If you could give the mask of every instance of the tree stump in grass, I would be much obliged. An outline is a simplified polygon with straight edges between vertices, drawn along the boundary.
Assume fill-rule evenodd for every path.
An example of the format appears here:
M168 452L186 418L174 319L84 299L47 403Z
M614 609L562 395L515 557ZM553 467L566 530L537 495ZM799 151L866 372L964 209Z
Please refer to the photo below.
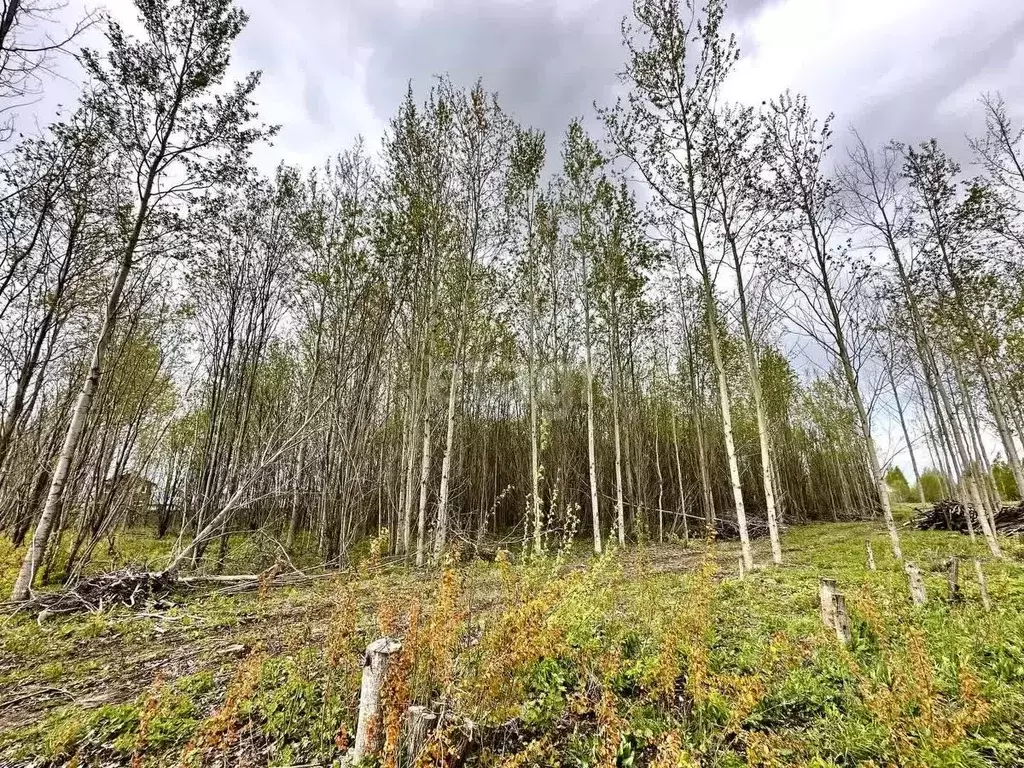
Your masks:
M923 578L920 569L913 563L908 561L905 565L905 571L908 577L910 593L914 605L923 606L927 601L927 597Z
M951 604L960 602L962 599L959 581L959 559L954 557L949 560L947 567L948 595L948 599Z
M819 592L820 614L822 622L825 626L831 629L835 629L835 604L836 584L835 580L822 578L819 582Z
M408 708L408 721L406 743L406 753L407 763L410 767L415 764L417 758L427 738L437 724L437 715L430 712L425 706L415 705Z
M824 625L835 632L838 639L844 644L850 644L852 637L851 625L844 596L836 591L836 580L822 578L819 582L819 599L821 620Z
M852 641L852 632L850 618L846 606L844 595L837 593L833 593L833 610L834 626L837 638L845 645Z
M869 540L864 543L866 543L867 561L868 569L872 571L876 571L876 566L872 547Z
M401 643L391 638L384 637L374 641L368 645L364 657L356 735L353 747L348 756L352 764L356 764L366 756L376 756L381 748L382 734L380 710L380 700L381 688L391 656L401 650Z
M991 604L988 592L986 579L982 565L980 560L975 559L974 564L975 572L978 580L981 598L985 611L991 611Z

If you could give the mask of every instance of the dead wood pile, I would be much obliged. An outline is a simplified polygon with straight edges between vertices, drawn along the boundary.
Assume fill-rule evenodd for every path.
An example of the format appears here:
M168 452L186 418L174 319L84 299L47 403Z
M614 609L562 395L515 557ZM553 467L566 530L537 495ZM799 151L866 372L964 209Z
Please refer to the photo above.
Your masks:
M969 530L968 520L976 533L980 533L981 529L976 510L972 506L963 504L954 500L943 500L920 512L912 520L910 525L919 530L946 530L967 534ZM1024 502L1005 506L996 513L994 522L997 533L1001 535L1015 535L1024 533Z
M147 606L158 609L168 607L167 597L175 587L177 580L175 574L163 572L152 572L130 566L119 570L84 579L71 586L55 592L36 592L30 600L17 604L17 608L32 613L55 613L96 612L119 606L141 609Z

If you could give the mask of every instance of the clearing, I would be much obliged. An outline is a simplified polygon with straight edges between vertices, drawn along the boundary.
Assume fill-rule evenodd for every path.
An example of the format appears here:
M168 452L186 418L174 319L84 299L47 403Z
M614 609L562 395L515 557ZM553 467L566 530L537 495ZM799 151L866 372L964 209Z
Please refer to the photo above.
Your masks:
M439 723L419 752L418 765L682 766L687 765L1024 765L1024 546L1007 538L1005 562L988 560L984 546L956 533L903 529L904 555L924 572L928 603L912 606L905 573L889 552L883 527L867 522L795 526L784 534L786 565L762 567L738 579L736 546L733 542L647 545L593 559L580 552L553 552L540 561L457 562L438 572L419 572L381 561L372 546L353 571L321 575L299 584L235 592L231 584L173 593L169 601L107 611L38 617L20 613L3 619L0 673L0 765L338 765L355 732L363 649L385 633L404 642L384 684L381 727L383 765L405 765L405 712L418 703L439 714ZM845 645L821 623L817 586L822 576L835 579L850 612L853 639ZM948 558L960 557L961 600L948 601ZM992 608L983 607L972 560L982 561ZM756 561L770 562L766 541L757 541ZM865 542L871 541L878 570L868 569Z

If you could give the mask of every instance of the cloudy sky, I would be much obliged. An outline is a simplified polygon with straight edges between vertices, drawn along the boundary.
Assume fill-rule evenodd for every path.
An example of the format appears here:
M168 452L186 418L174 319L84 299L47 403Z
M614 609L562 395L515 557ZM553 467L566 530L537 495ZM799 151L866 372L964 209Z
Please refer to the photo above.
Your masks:
M593 116L593 103L612 102L622 61L620 20L631 11L629 0L241 0L252 19L239 43L235 63L238 69L262 69L263 81L258 97L264 118L283 126L275 147L259 152L259 161L272 166L280 159L312 165L363 135L374 145L403 95L408 81L425 92L433 75L444 73L469 86L479 76L519 120L546 131L554 145L572 116ZM806 93L821 114L835 112L837 130L854 125L870 140L894 138L912 142L935 135L958 154L964 154L964 133L978 131L977 96L984 90L1002 90L1012 108L1024 111L1024 0L731 0L728 20L740 39L743 57L729 86L733 99L757 103L787 88ZM64 83L35 107L41 123L54 100L73 100L72 83ZM107 0L107 6L117 18L130 20L134 14L131 0Z
M572 115L592 116L592 104L612 101L622 60L620 21L631 9L627 0L293 0L247 0L251 21L239 48L238 65L265 71L260 98L266 118L283 124L277 150L288 159L314 161L338 149L360 133L372 140L379 136L404 93L409 78L424 91L435 74L448 73L458 82L470 84L479 76L518 119L546 131L555 143ZM1024 107L1024 4L1021 0L732 0L729 13L744 55L730 85L733 98L756 103L788 88L806 93L820 113L835 112L838 129L854 125L869 138L915 140L935 136L959 150L965 132L978 129L977 95L984 90L1002 90L1011 105Z

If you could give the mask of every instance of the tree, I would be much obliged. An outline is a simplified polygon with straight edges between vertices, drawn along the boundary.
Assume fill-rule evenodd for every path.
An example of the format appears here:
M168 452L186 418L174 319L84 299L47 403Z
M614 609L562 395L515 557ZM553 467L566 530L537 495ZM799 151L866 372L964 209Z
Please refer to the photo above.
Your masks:
M926 469L922 472L921 479L921 483L924 496L927 502L932 503L945 499L946 490L949 486L948 479L940 472L934 469Z
M1004 499L1013 500L1021 500L1021 494L1013 474L1006 462L998 459L992 463L991 472L992 478L1000 496Z
M966 200L958 202L956 188L960 167L939 148L936 141L924 142L918 149L908 148L904 173L914 194L915 211L919 214L918 225L921 239L930 254L932 273L948 285L952 307L956 308L965 342L973 354L983 381L990 409L1010 466L1019 487L1024 485L1024 470L1011 433L1002 394L1003 389L992 367L986 347L993 343L978 322L979 315L970 305L971 298L986 295L979 280L983 255L971 248L978 232L972 215L984 204L984 191L975 184Z
M885 478L897 501L902 502L906 502L910 500L911 494L910 486L905 476L899 467L893 465L886 473Z
M630 89L625 103L620 100L614 108L602 111L611 143L639 171L665 212L661 223L690 254L698 270L703 291L705 322L717 375L719 399L735 511L740 532L742 556L748 569L753 564L732 422L730 398L721 341L710 248L712 242L711 213L716 188L706 162L714 117L711 106L719 100L726 77L739 54L735 39L721 37L725 6L721 0L710 0L688 19L684 18L677 0L635 0L633 6L636 28L624 22L623 35L629 58L621 80Z
M748 305L748 290L744 270L744 260L766 234L772 218L772 208L764 202L768 191L763 189L763 150L756 134L757 124L753 109L724 107L712 117L708 153L709 173L714 190L712 209L721 229L736 277L736 286L748 377L750 381L758 430L762 481L773 561L778 565L783 561L778 526L770 440L758 371L757 352Z
M214 183L233 180L245 166L249 147L268 132L251 125L254 115L251 97L259 78L255 72L225 91L221 88L230 60L231 45L248 18L227 0L183 0L173 3L164 0L138 4L144 39L132 39L115 22L108 22L107 37L111 49L105 60L91 50L82 53L86 68L96 83L96 92L87 97L85 108L95 111L113 148L121 157L136 195L117 206L117 264L93 353L52 476L47 499L12 592L12 600L27 599L38 563L42 560L70 466L76 452L118 318L125 285L137 261L152 254L160 237L180 230L180 217L172 204L186 200Z
M540 447L540 425L538 407L538 370L540 363L540 333L538 328L541 314L541 263L538 239L538 209L547 204L540 195L539 184L545 153L544 135L528 129L518 129L511 152L509 182L509 202L519 241L520 272L525 283L521 289L525 296L523 301L527 331L526 355L527 361L527 389L529 404L530 458L530 471L531 485L528 526L532 528L534 551L539 554L542 547L543 518L542 513Z
M58 13L67 5L46 0L1 0L0 5L0 144L9 139L14 131L12 112L41 91L43 75L48 74L53 55L66 52L71 43L98 20L97 14L89 11L69 29L56 29Z
M873 439L868 408L861 392L854 342L864 327L864 284L870 274L870 266L855 259L850 251L836 248L833 239L842 211L834 182L825 175L824 165L831 138L830 117L821 127L811 113L805 98L786 95L771 103L763 118L774 173L775 193L786 227L787 248L783 249L779 275L801 298L799 305L808 314L805 320L796 320L792 311L789 316L808 336L817 340L826 352L832 355L841 373L859 421L863 451L873 479L895 558L902 559L899 535L892 514L887 487Z
M965 501L969 498L976 508L983 509L983 499L975 480L959 471L972 461L966 439L954 412L952 396L941 374L940 358L934 337L927 325L926 311L919 286L915 284L912 256L914 252L912 207L901 166L904 148L892 141L877 151L871 151L855 132L855 144L849 152L847 164L840 168L838 178L844 197L844 218L869 244L879 246L889 254L896 272L897 291L909 315L911 344L916 352L930 402L923 405L926 421L928 404L934 409L941 444L966 485ZM895 383L889 366L890 383L909 450L913 453ZM925 484L918 480L919 493L924 494ZM998 546L994 539L987 537L990 546Z
M582 303L584 334L584 358L586 385L588 475L594 552L600 554L602 550L600 507L599 503L595 427L595 413L592 310L594 287L592 273L597 254L596 210L598 189L600 182L596 175L605 162L594 141L587 136L579 120L573 120L569 125L562 151L565 180L562 203L567 212L572 233L571 248L579 257L580 275L579 280Z

